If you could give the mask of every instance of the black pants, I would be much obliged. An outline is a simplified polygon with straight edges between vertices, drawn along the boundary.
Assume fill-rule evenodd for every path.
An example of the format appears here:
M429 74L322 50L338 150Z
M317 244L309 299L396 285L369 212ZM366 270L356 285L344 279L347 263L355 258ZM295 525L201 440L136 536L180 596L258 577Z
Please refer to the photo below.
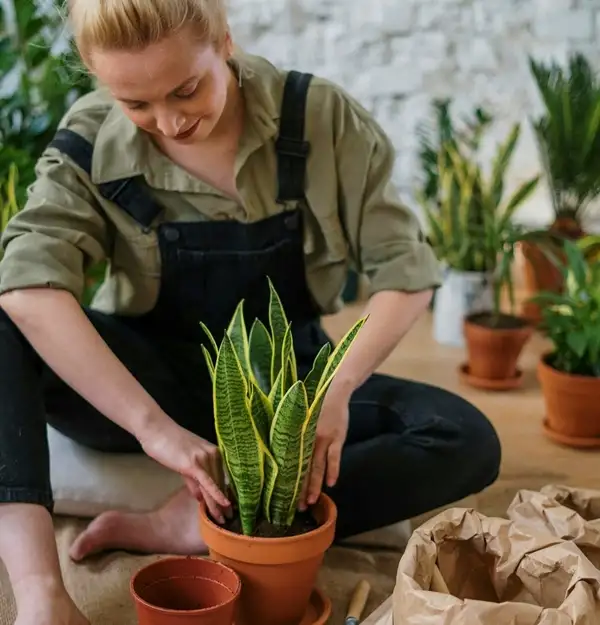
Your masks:
M354 393L350 408L350 424L338 484L328 491L338 506L338 539L407 519L480 491L492 483L498 475L501 452L496 433L484 415L463 399L444 390L415 382L376 375ZM53 504L50 480L46 422L82 445L109 452L140 452L139 444L131 435L100 414L49 371L11 320L0 310L0 501L37 503L52 509ZM185 427L208 440L215 441L211 397L198 392L198 373L205 364L198 346L168 344L164 346L137 331L134 324L89 310L88 315L104 339L121 360L171 417ZM104 383L100 377L96 382L100 387Z

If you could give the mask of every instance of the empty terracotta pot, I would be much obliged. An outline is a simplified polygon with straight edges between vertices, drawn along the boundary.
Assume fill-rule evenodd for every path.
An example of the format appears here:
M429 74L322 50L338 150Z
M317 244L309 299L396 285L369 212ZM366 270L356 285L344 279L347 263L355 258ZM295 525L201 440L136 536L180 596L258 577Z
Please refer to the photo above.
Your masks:
M558 442L575 447L600 447L600 378L569 374L559 371L548 364L549 355L545 354L538 363L538 375L545 403L546 413L546 421L545 428L548 435Z
M497 325L492 325L493 316L489 313L477 313L467 317L464 322L464 332L467 345L468 363L468 379L475 380L478 386L485 386L489 381L489 388L501 388L500 382L506 382L507 388L520 379L520 373L517 368L518 360L525 345L534 331L534 327L526 320L509 315L500 315Z
M333 542L337 512L334 502L323 493L312 511L319 527L303 534L281 538L260 538L247 536L226 530L211 520L204 505L200 503L200 526L202 535L209 549L210 557L231 567L241 576L242 588L236 625L299 625L306 613L324 555Z
M221 563L204 558L188 556L190 557L171 557L159 560L143 568L132 577L130 588L135 604L139 625L233 625L235 618L235 612L241 589L241 580L235 571Z

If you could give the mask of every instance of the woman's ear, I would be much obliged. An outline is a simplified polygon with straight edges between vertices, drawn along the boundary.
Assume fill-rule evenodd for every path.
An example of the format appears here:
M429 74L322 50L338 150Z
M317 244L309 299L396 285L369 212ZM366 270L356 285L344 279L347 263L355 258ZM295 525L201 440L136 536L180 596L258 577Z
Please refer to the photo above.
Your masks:
M232 33L228 30L225 36L223 47L223 56L226 61L230 60L233 55L234 50L234 46L231 34Z

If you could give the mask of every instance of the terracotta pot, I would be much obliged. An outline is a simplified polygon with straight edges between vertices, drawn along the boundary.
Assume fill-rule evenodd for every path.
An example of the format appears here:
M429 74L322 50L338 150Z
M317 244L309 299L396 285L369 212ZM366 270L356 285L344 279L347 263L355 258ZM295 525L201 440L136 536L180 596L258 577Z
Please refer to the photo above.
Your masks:
M546 419L545 428L548 435L558 442L577 447L590 447L600 445L600 378L586 376L566 374L555 369L548 364L549 354L545 354L538 363L538 377L544 398L546 411Z
M200 526L202 535L208 547L211 558L224 563L236 571L242 579L242 588L237 625L299 625L308 611L319 570L325 553L332 543L334 538L337 510L332 500L323 493L312 511L319 528L300 535L281 538L259 538L246 536L224 529L210 519L204 505L200 504Z
M501 315L498 325L493 327L490 322L492 318L491 313L477 313L466 317L464 321L464 331L467 347L467 362L463 369L463 374L467 382L473 385L491 389L513 388L520 383L522 373L517 367L518 360L525 345L530 338L534 330L533 326L526 320L509 315Z
M235 571L221 563L204 558L191 557L171 557L159 560L141 569L132 577L130 588L135 604L139 625L233 625L235 617L235 612L241 590L241 580Z

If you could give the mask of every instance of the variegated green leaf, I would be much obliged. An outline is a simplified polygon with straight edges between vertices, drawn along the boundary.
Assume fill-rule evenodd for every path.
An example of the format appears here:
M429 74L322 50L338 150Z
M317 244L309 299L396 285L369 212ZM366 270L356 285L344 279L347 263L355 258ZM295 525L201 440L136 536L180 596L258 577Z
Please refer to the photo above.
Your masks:
M276 411L282 398L285 394L284 383L285 376L284 375L284 371L281 369L273 385L269 394L268 398L274 412Z
M214 398L215 424L218 438L225 451L228 466L237 494L243 533L250 536L254 530L261 501L264 482L264 454L262 440L251 414L247 382L230 336L225 334L219 352L215 368Z
M360 319L355 323L338 344L329 358L319 383L316 396L314 401L316 401L331 377L333 376L344 359L348 350L368 318L366 317Z
M284 392L285 392L297 381L296 366L290 366L292 362L295 362L295 358L293 354L293 339L291 325L288 325L284 335L281 350L281 369L283 373L282 383Z
M207 336L208 339L214 352L215 358L217 357L219 351L218 346L216 342L214 337L208 327L202 322L199 323L201 324L199 324Z
M207 366L208 371L212 381L214 382L215 365L214 364L211 356L207 348L203 344L201 347Z
M273 410L268 398L254 382L251 391L251 410L253 419L265 445L269 445L269 437L272 420L274 415Z
M271 384L274 384L282 365L281 357L284 338L289 324L281 301L277 293L271 280L269 279L270 298L269 309L269 320L271 332L271 338L273 347L271 367Z
M263 489L262 508L264 517L270 524L272 521L271 507L272 497L279 471L277 464L271 452L268 448L265 448L264 464L265 470L265 481Z
M271 431L271 443L270 448L279 470L273 491L270 506L273 524L281 526L287 525L291 514L295 513L301 488L301 468L304 455L303 446L303 435L308 417L308 404L306 390L301 380L291 386L283 398L274 416Z
M306 377L305 382L309 405L311 405L315 397L318 385L321 379L329 358L331 351L331 344L328 342L323 345L316 357L311 370Z
M227 332L231 338L240 363L246 377L249 377L251 372L250 365L250 359L249 344L244 315L244 300L241 300L236 309L228 327Z
M267 329L261 321L256 319L252 325L250 332L249 341L250 357L255 378L258 384L264 393L268 394L271 388L271 369L273 348L270 335Z

